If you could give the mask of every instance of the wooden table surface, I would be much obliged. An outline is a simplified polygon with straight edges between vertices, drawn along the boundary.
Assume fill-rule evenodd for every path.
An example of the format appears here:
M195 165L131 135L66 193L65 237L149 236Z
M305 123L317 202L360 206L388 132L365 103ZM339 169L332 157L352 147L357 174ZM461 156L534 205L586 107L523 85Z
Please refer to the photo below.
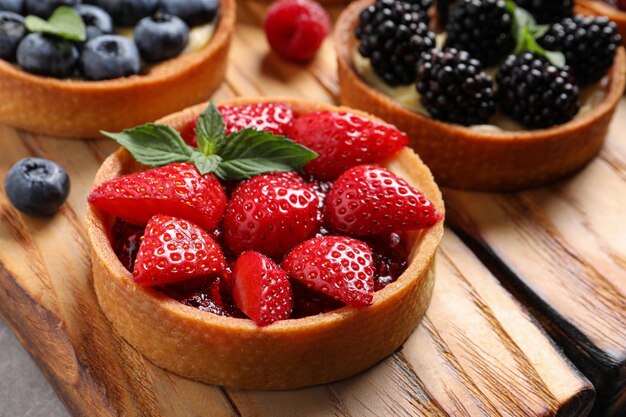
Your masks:
M448 227L437 261L437 281L431 306L422 324L398 352L372 369L346 381L302 390L283 392L256 392L225 389L189 381L153 366L120 338L100 312L91 283L89 250L82 224L87 197L96 169L115 146L106 140L87 141L49 138L0 127L0 179L21 156L33 155L54 159L66 168L72 180L71 197L58 215L50 219L36 219L18 213L0 192L0 311L73 416L398 416L588 416L626 416L626 140L626 101L619 110L603 153L577 176L542 189L512 194L490 194L444 190L449 212ZM265 6L257 2L239 1L237 25L226 82L213 98L217 100L237 96L289 96L336 103L338 94L332 39L325 43L317 59L306 65L289 64L269 52L260 28ZM335 19L342 8L334 5L328 8Z

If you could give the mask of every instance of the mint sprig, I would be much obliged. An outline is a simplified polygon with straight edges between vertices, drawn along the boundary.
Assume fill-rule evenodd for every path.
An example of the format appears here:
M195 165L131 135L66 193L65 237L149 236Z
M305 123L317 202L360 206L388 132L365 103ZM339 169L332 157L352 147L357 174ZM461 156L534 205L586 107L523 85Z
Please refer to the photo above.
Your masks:
M513 17L512 31L516 42L516 46L515 53L530 52L544 58L553 65L559 68L564 67L566 62L564 54L556 51L549 51L540 46L538 41L549 29L549 25L539 25L531 14L526 10L518 6L514 0L506 0L506 8Z
M67 6L60 6L55 10L47 21L37 16L31 15L27 16L25 20L25 27L31 32L44 33L74 41L86 41L86 27L80 15L73 9Z
M216 106L211 102L205 111L201 115L196 126L195 131L199 149L206 154L214 154L220 151L225 142L226 136L224 121Z
M127 149L138 162L150 166L156 167L178 162L192 162L201 174L213 173L225 181L245 179L268 172L281 172L298 170L318 156L315 152L285 137L253 129L246 129L227 135L223 118L214 104L210 103L207 109L200 115L195 131L198 145L195 149L185 143L179 132L168 126L156 124L148 124L125 130L118 133L100 132L104 135L114 140Z

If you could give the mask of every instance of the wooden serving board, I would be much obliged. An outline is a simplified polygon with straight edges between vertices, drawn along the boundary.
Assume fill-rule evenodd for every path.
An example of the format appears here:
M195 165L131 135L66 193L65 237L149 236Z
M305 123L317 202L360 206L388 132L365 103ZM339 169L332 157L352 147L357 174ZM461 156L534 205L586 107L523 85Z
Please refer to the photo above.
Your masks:
M578 176L548 188L517 194L479 194L445 190L451 222L437 260L437 281L432 303L423 323L397 353L363 374L335 384L288 392L257 392L223 389L186 380L152 365L121 339L101 313L93 290L83 218L92 179L102 160L116 148L111 142L48 138L0 127L0 179L21 156L33 155L54 159L66 168L72 180L72 194L60 213L51 219L35 219L16 212L0 191L0 311L74 416L413 416L549 416L624 415L626 344L626 147L620 140L626 122L619 120L626 112L624 102L604 153ZM316 60L306 65L288 64L269 52L260 28L265 6L258 2L240 1L238 5L239 19L226 82L213 99L217 100L237 96L293 96L334 103L338 95L332 42L328 39ZM522 303L526 305L556 339L556 345ZM336 5L329 10L335 18L341 10ZM596 386L591 383L570 361L574 362Z

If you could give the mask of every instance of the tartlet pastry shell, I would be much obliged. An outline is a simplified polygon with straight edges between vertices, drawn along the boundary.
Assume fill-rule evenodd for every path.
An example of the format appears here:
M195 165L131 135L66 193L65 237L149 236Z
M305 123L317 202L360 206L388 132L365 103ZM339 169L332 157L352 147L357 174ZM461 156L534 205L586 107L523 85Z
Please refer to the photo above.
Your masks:
M362 80L353 67L352 56L357 41L353 33L361 11L370 4L372 0L360 0L347 7L336 22L334 34L338 57L338 70L340 89L340 99L342 104L374 114L393 124L410 136L412 146L432 171L440 185L456 188L491 191L522 189L545 184L573 173L590 161L601 149L610 123L625 87L626 55L623 48L619 49L613 66L610 70L606 95L598 105L568 123L548 129L516 132L486 132L437 121L406 108L372 87Z
M100 130L117 131L151 121L207 99L222 82L226 70L227 58L235 23L236 5L234 0L221 0L221 15L212 37L206 46L154 66L147 74L102 81L63 80L29 74L13 64L0 60L0 124L48 135L67 137L97 137Z
M443 234L443 224L439 223L431 229L411 236L412 245L409 267L398 280L375 294L373 305L361 309L345 308L330 313L294 320L285 320L261 329L249 320L222 317L183 305L155 290L138 286L113 252L108 236L113 218L89 206L87 214L87 227L91 245L94 283L99 302L105 314L119 333L135 348L154 363L179 375L207 383L247 389L289 389L325 383L349 377L372 366L394 352L403 343L420 321L430 301L434 280L434 256ZM412 150L407 148L383 164L415 185L433 201L439 211L445 212L441 194L429 170ZM97 173L94 186L123 174L143 169L123 148L108 158ZM234 100L224 104L271 101L289 103L297 114L338 108L294 99L272 99L268 100ZM180 130L205 108L204 103L160 120Z

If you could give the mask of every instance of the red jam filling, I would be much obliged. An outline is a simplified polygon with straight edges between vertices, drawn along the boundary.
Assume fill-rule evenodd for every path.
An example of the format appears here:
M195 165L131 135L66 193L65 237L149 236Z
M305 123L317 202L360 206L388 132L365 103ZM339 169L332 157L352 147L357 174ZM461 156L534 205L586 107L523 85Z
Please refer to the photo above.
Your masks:
M162 292L181 303L200 310L224 316L242 318L246 317L236 306L230 294L229 271L224 276L200 278L160 287ZM396 280L406 269L408 255L404 235L396 233L373 236L362 240L369 245L372 250L375 270L375 291L379 291ZM300 318L328 312L343 307L342 303L326 295L308 288L298 282L292 281L292 287L294 291L294 308L291 318ZM116 254L126 269L132 272L144 229L130 224L118 218L113 227L112 243ZM223 248L226 259L231 266L237 258L228 252L222 242L222 233L219 228L211 233L211 237ZM310 182L319 195L321 204L332 183L325 182ZM323 226L318 232L318 236L330 234ZM227 190L233 188L226 185Z

